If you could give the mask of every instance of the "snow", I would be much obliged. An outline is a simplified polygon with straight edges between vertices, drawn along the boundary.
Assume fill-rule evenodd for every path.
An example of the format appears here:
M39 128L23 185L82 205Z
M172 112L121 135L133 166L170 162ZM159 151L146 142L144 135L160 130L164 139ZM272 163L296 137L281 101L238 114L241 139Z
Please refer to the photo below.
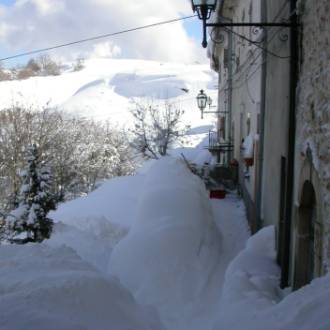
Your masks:
M280 270L276 263L275 256L275 237L274 226L263 229L249 239L245 248L232 262L226 272L225 281L218 312L218 319L213 330L222 329L241 330L243 325L245 330L282 330L286 329L295 330L308 330L312 329L325 330L330 328L330 321L328 304L330 295L330 275L315 280L310 284L292 293L279 290L279 282Z
M109 265L110 273L119 277L120 281L131 290L140 303L156 306L164 317L169 316L165 321L169 324L173 324L171 319L180 317L182 306L188 305L197 300L218 262L221 241L212 216L212 211L202 181L191 173L182 162L173 158L164 158L153 165L146 175L138 205L136 220L127 236L114 248Z
M166 98L185 110L184 124L195 126L200 123L200 115L196 102L196 96L201 88L206 90L213 98L216 94L216 75L212 73L207 65L157 62L153 61L114 59L102 59L86 60L84 69L78 72L68 70L59 76L35 77L20 81L8 81L0 82L1 109L10 107L14 104L19 104L28 107L37 108L48 106L57 107L74 115L101 120L108 119L112 124L126 127L131 125L132 121L130 110L132 106L132 98L137 99L141 102L153 102L162 104ZM209 116L204 122L210 125L214 120L214 116Z
M108 222L113 223L125 228L129 228L135 216L136 210L136 202L141 192L141 185L144 179L143 173L132 176L114 178L105 182L96 190L92 192L86 197L82 197L60 205L56 212L50 213L50 217L56 221L60 221L67 224L76 226L77 228L94 232L97 231L101 232L104 231L104 223ZM103 227L98 229L98 226Z
M186 145L171 152L173 156L147 162L135 175L108 180L87 196L63 204L49 215L55 222L51 239L37 245L0 245L0 329L10 330L25 329L112 329L229 330L291 330L330 329L329 305L330 293L330 274L316 280L296 292L282 291L279 287L280 271L276 263L274 227L264 228L251 238L242 201L233 194L228 194L224 200L210 200L201 180L190 172L180 158L182 152L188 160L201 166L206 162L211 162L210 155L205 148L212 122L211 118L200 126L200 115L196 108L195 99L199 89L212 86L213 79L206 66L126 60L87 60L85 69L79 72L69 72L57 77L39 77L26 80L0 83L0 95L3 108L22 99L41 105L50 104L77 114L97 119L110 118L111 122L123 125L130 122L129 108L131 97L154 98L160 102L166 97L188 108L186 122L192 124ZM245 157L252 157L254 137L249 135L244 141Z
M66 247L50 248L43 244L21 246L1 246L0 253L0 290L1 294L0 305L0 329L12 330L59 329L63 330L84 329L106 329L110 326L116 330L133 329L163 329L156 314L151 308L147 308L137 305L131 294L120 285L118 281L103 276L88 264L82 261L72 249Z
M134 176L112 179L87 196L61 205L57 211L51 214L56 222L51 239L37 245L0 245L0 329L12 330L55 329L124 329L218 330L223 329L239 330L243 328L249 330L308 330L312 329L325 330L330 328L328 305L330 294L330 275L323 277L295 292L283 291L279 288L280 271L276 263L274 227L265 228L250 238L244 207L241 200L235 194L228 194L224 200L209 200L202 181L191 173L180 159L167 157L157 161L150 161Z
M243 152L244 158L252 158L253 156L254 140L252 135L250 133L245 139L242 146L243 148Z

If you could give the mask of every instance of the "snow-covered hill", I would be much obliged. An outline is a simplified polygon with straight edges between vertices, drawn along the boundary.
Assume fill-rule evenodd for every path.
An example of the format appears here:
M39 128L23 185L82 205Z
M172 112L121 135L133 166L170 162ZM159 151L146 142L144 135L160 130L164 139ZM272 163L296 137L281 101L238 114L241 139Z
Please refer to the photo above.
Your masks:
M181 108L185 109L185 123L193 127L208 124L213 120L212 114L202 121L196 105L196 96L200 89L204 89L211 97L216 98L216 76L207 65L174 63L166 63L138 60L110 59L92 59L85 62L85 68L77 73L69 69L59 76L37 77L30 78L26 80L1 82L0 87L1 109L11 106L16 103L29 107L41 107L46 105L53 106L66 110L73 114L99 120L108 119L115 125L129 125L132 119L130 112L132 106L132 99L136 99L140 102L146 102L152 100L157 103L167 100L174 103Z

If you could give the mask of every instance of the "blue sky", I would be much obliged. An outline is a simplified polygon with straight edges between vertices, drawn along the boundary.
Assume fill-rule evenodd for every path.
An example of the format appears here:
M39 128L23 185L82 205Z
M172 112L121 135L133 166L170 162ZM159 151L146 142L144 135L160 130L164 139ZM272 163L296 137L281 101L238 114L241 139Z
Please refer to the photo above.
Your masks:
M1 0L0 4L1 3L3 5L10 5L14 3L16 1L14 0Z
M11 48L6 49L0 39L0 58L1 58L32 50L51 46L70 41L77 40L100 34L108 33L111 31L118 31L123 28L123 20L113 23L116 18L107 16L105 18L100 8L95 8L93 0L83 0L80 7L74 7L72 0L59 0L54 7L49 0L30 1L36 7L26 6L26 14L18 11L22 9L16 10L11 17L11 23L13 27L19 27L20 30L10 41ZM189 36L194 39L194 45L183 36L182 31L173 32L174 28L171 24L163 29L172 29L172 37L164 38L165 31L160 32L159 37L155 36L151 44L161 43L162 40L166 40L166 43L172 42L171 51L177 49L178 54L184 54L188 49L191 53L196 52L196 61L203 60L199 51L201 40L202 28L201 23L197 18L194 18L183 21L183 28ZM159 10L160 12L164 11L164 19L157 12L158 20L161 21L173 17L177 17L180 13L184 12L183 16L192 14L189 1L185 0L168 0L168 2L155 6L146 15L154 16L158 6L163 6ZM135 44L130 44L129 36L121 36L114 38L115 41L123 51L121 56L126 57L134 56L134 47L144 47L143 51L137 49L136 54L141 54L141 57L146 59L157 59L157 54L148 56L148 52L151 46ZM37 3L51 4L51 9L59 7L61 2L66 3L65 14L59 13L52 25L49 25L36 14ZM22 17L28 17L30 21L36 26L39 35L32 38L24 24L22 24ZM24 63L29 59L23 56L23 58L7 61L4 66L13 66ZM84 51L88 46L93 49L93 44L88 44L73 48L75 52ZM14 4L16 0L0 0L1 5L10 6ZM131 19L129 25L134 26L138 26L143 25L143 21L136 19L136 21ZM117 6L122 12L124 7L127 11L127 16L132 17L129 6ZM99 15L101 22L97 29L92 29L90 25L98 25L94 22L99 20ZM71 17L73 22L71 31L68 31L68 16L71 24ZM89 22L83 28L77 20ZM153 29L153 33L147 32L145 38L150 38L155 33ZM127 54L129 52L124 44L126 39L126 45L131 46L131 54ZM144 0L150 2L149 6L144 6L144 8L150 7L154 0ZM134 39L134 35L139 35L140 32L131 34L131 38ZM109 1L109 10L113 10L111 6L112 1ZM166 12L166 7L172 7L171 11ZM168 51L163 46L163 55ZM61 51L69 53L71 48ZM103 43L110 42L112 40L104 40ZM132 7L136 0L125 0L132 1ZM66 17L66 21L61 18L61 16ZM93 15L89 20L89 14ZM184 47L185 43L190 47ZM85 7L84 12L80 9ZM88 4L93 5L88 8ZM151 24L149 20L146 24ZM142 54L146 51L146 56ZM144 14L142 10L140 15ZM160 48L158 54L161 54Z

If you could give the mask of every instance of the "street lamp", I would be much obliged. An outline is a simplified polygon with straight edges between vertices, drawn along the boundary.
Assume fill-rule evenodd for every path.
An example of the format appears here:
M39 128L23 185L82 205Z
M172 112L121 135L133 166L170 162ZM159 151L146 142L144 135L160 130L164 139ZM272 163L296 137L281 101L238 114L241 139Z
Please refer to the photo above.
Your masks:
M202 45L205 49L207 45L206 34L206 21L210 18L212 10L213 11L215 11L217 3L217 0L191 0L193 12L197 12L198 16L203 22L203 40Z
M207 106L208 104L209 109L213 108L217 108L217 106L212 106L213 101L211 97L206 94L205 94L204 90L200 90L200 93L196 96L198 108L200 109L201 113L201 119L203 119L203 116L205 113L210 114L208 113L216 114L221 115L219 114L226 115L229 113L226 111L205 111L205 109Z
M201 117L203 120L203 112L206 107L208 99L207 95L205 94L203 90L200 90L200 93L197 95L196 100L197 98L197 103L198 107L201 111Z
M191 0L193 12L197 12L198 16L203 22L203 40L202 45L205 49L207 45L207 41L206 28L209 27L225 27L229 28L241 26L239 27L247 27L245 26L252 27L250 26L257 27L293 27L298 25L296 23L288 22L256 22L258 23L250 22L252 23L244 22L221 22L209 23L205 22L210 18L212 12L216 10L217 0Z

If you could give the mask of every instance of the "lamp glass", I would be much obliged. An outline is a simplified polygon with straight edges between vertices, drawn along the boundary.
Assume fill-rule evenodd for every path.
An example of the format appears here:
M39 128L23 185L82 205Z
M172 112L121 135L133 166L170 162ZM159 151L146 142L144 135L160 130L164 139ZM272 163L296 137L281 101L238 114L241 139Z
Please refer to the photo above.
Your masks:
M207 104L208 98L206 94L205 94L203 90L201 90L197 97L197 100L198 108L201 110L205 109Z
M192 0L192 5L194 9L195 9L200 6L205 5L210 8L215 9L217 1L218 0Z

